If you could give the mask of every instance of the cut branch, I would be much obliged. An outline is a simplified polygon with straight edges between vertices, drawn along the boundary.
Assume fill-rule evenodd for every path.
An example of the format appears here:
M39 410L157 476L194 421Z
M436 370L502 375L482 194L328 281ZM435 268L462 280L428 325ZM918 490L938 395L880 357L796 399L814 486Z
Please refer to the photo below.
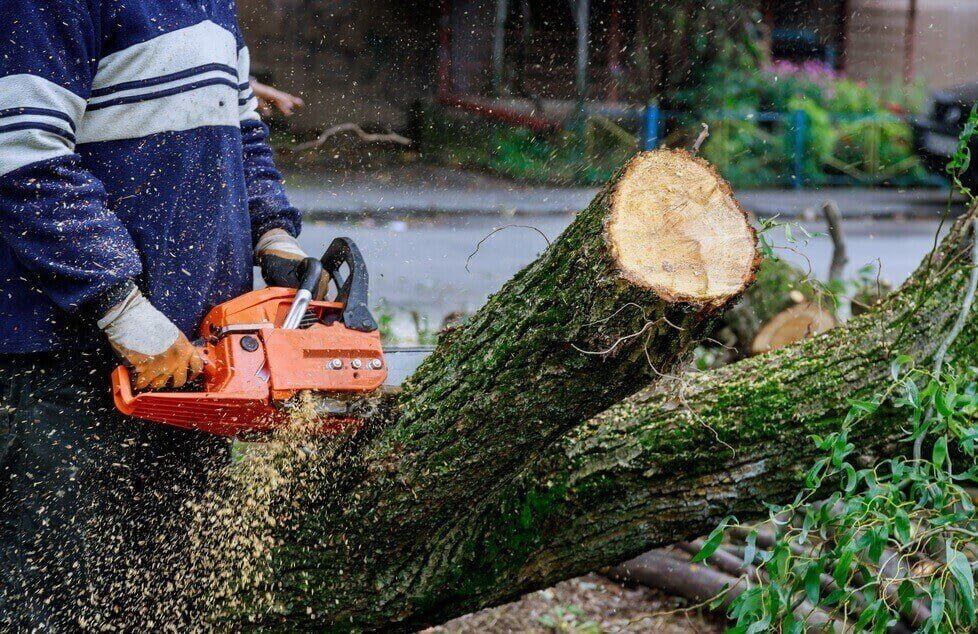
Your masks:
M671 595L681 597L696 603L716 602L726 609L732 601L754 585L746 576L734 576L722 571L691 562L691 556L684 551L653 550L627 562L604 571L607 578L627 584L639 584L654 588ZM809 601L802 601L793 612L804 623L808 632L842 632L846 629L825 612L815 607Z
M299 152L317 148L323 146L331 137L347 132L353 132L361 140L368 143L393 143L406 146L410 146L413 142L409 139L393 132L381 133L368 133L355 123L343 123L331 127L322 132L315 140L296 145L294 149Z

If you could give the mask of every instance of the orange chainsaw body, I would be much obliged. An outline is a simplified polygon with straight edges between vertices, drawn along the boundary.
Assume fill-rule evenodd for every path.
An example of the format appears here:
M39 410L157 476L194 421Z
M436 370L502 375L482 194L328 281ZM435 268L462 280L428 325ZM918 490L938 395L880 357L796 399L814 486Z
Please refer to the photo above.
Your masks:
M129 370L121 365L112 374L113 395L117 409L130 416L225 436L245 436L272 431L288 422L288 413L280 406L301 391L311 390L338 401L378 389L388 376L378 330L365 331L349 328L342 320L344 303L311 300L301 328L284 330L283 324L296 295L296 289L272 287L250 292L213 308L204 319L201 330L205 360L202 391L169 391L133 392ZM344 431L360 424L355 418L341 414L324 416L321 421L323 433Z

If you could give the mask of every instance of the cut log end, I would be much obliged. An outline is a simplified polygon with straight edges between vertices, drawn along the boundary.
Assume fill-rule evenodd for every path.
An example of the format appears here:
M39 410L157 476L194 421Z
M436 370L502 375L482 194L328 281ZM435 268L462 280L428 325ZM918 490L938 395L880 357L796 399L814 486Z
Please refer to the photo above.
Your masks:
M607 237L614 257L623 277L632 283L654 291L664 299L702 305L720 306L741 293L753 280L759 261L756 245L756 234L745 212L733 197L730 187L709 164L680 150L658 150L637 155L630 163L615 190L607 225Z
M751 354L760 354L783 347L806 338L815 336L835 327L836 321L829 311L813 302L803 301L780 312L760 328L751 346Z

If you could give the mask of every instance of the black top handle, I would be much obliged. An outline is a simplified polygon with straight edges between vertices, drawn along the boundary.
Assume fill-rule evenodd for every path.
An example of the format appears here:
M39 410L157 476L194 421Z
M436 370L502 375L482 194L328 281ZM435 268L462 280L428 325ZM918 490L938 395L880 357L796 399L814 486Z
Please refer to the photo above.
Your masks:
M302 275L299 289L308 291L311 295L315 295L318 284L324 268L320 261L313 257L308 257L303 260L301 267Z
M365 262L359 249L349 237L339 237L332 242L321 259L322 266L334 281L338 290L335 301L344 304L343 321L348 328L364 332L368 332L379 329L368 307L368 294L369 278ZM349 275L344 280L339 270L344 263L349 267Z

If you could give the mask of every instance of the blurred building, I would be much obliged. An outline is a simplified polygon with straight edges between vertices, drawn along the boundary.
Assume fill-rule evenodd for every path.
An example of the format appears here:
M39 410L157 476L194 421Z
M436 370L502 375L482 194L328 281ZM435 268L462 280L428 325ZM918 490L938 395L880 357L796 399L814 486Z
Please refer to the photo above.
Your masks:
M851 78L885 84L905 81L921 81L929 87L945 86L966 81L978 80L978 48L970 44L978 27L978 0L765 0L762 4L762 12L770 33L772 52L775 57L798 61L817 59L843 71Z
M251 51L253 73L258 79L275 84L278 88L303 96L308 106L292 122L299 129L321 128L348 121L397 127L403 125L410 105L430 92L437 64L435 59L438 15L433 0L238 0L240 20Z
M437 98L444 104L533 127L546 128L572 115L581 98L593 108L613 113L655 97L668 66L684 62L674 31L656 23L660 4L635 0L238 0L256 76L304 97L310 106L293 121L298 129L313 129L348 121L394 127L404 126L411 106L420 99ZM777 59L796 61L818 60L855 78L890 84L909 77L933 87L978 78L978 48L970 44L971 34L978 31L978 0L756 0L761 22L755 24L749 10L740 12L738 19L755 25L754 36Z
M974 35L978 30L978 0L849 0L846 28L845 70L851 77L889 83L908 74L931 88L978 80L978 48L974 44Z

